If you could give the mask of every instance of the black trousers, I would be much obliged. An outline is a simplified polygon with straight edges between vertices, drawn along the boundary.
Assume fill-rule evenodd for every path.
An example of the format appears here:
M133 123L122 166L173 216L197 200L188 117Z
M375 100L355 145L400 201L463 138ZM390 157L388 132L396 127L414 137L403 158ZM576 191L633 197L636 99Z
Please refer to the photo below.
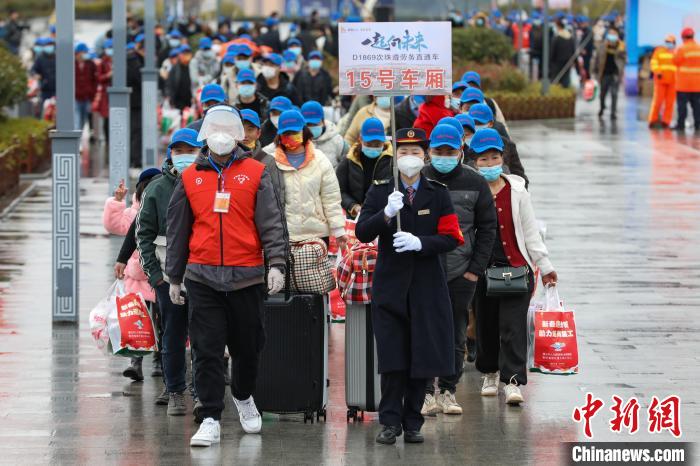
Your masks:
M677 92L676 96L677 98L677 108L678 114L677 125L683 129L685 126L685 121L687 117L687 107L689 103L692 110L694 122L694 127L696 130L700 129L700 92Z
M141 108L132 108L130 112L130 167L135 168L141 168L142 164L142 117Z
M442 376L438 379L438 388L440 392L447 391L455 394L457 385L462 375L467 338L466 332L469 321L468 310L475 292L477 283L468 280L462 276L460 276L448 282L448 286L453 314L455 349L455 370L453 374ZM434 379L430 378L427 382L426 387L426 393L434 394Z
M476 334L477 334L475 367L482 373L492 373L500 371L500 380L508 385L512 377L521 385L525 385L527 381L527 313L532 291L534 287L534 278L531 271L529 275L530 292L512 296L504 296L496 297L486 296L486 281L484 276L480 277L476 289Z
M255 285L239 290L227 292L221 292L201 283L186 279L185 283L188 293L191 312L190 317L190 336L193 350L196 355L194 361L195 387L202 406L201 412L204 418L209 417L219 420L224 407L225 384L222 356L227 345L231 356L237 360L237 366L232 378L231 392L235 398L241 400L246 399L255 392L260 353L264 345L263 311L264 285Z
M402 426L404 430L419 431L424 421L421 411L425 396L426 379L411 379L408 371L394 371L380 374L381 398L379 406L379 423L385 426Z
M603 75L600 85L600 112L602 113L605 109L605 101L609 91L611 95L611 114L616 114L618 92L619 88L619 77L616 75L611 75Z

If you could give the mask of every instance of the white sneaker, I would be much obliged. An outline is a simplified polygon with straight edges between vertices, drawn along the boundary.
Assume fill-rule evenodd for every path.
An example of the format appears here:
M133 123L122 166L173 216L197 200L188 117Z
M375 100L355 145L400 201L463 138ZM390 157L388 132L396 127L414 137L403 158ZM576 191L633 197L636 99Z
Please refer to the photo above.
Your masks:
M524 401L522 394L517 384L517 380L514 380L515 376L512 376L509 384L505 386L504 390L505 394L505 403L511 405L518 405Z
M220 422L209 417L204 419L197 432L191 439L190 446L207 447L220 442Z
M438 396L437 400L437 404L444 414L455 415L461 415L463 411L462 412L462 408L456 401L454 394L448 391L445 391Z
M431 394L426 394L423 406L420 413L424 416L434 416L440 411L440 407L438 405L435 397Z
M483 381L481 391L481 396L496 396L498 392L499 379L498 372L490 373L484 374Z
M232 396L234 403L238 410L239 417L242 428L247 433L258 433L261 431L262 423L262 419L260 414L257 409L252 396L251 396L246 400L238 400Z

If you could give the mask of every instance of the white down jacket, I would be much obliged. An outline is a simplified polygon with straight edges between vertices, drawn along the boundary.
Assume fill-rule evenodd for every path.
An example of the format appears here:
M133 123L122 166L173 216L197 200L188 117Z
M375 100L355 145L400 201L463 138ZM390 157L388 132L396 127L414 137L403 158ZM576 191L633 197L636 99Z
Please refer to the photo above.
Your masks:
M323 134L313 141L315 146L327 156L333 167L335 169L347 153L347 147L345 141L338 131L336 125L332 122L328 120L325 120L325 124L326 128Z
M504 175L511 187L511 206L514 225L518 248L532 270L534 270L536 266L540 268L542 276L546 275L555 270L549 259L548 251L540 234L539 227L534 212L529 192L525 188L525 182L522 177L515 175Z
M331 235L337 237L345 234L345 218L342 212L340 188L333 167L327 157L319 150L315 148L312 142L308 141L306 145L306 158L303 164L297 169L290 165L282 148L277 146L274 155L277 166L283 175L285 186L285 211L290 241L294 242L317 238L327 237Z

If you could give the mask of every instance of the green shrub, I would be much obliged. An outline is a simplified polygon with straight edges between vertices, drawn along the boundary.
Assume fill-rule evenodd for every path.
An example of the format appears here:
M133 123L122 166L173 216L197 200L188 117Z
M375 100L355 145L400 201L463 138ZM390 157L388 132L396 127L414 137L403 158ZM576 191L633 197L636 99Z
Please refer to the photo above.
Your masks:
M0 115L3 107L14 105L18 103L25 97L27 89L27 83L26 72L19 58L12 54L4 48L0 48Z
M452 30L452 48L453 60L467 60L482 63L499 63L512 59L514 52L513 48L508 37L497 31L486 28L468 27L470 28L456 28Z
M481 78L481 87L484 92L490 92L499 90L516 92L524 89L527 85L528 81L521 71L508 62L504 63L477 63L472 61L456 60L453 64L453 81L459 80L465 71L475 71L479 73Z
M0 122L0 151L5 149L14 144L17 138L20 144L25 144L32 135L35 140L35 144L43 144L48 136L48 132L50 127L50 123L29 117L23 118L2 118Z

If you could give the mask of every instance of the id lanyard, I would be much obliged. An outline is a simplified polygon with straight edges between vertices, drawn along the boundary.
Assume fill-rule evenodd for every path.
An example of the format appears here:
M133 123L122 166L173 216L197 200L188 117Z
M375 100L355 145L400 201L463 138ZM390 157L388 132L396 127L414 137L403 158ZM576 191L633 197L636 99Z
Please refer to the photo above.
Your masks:
M220 188L218 185L215 197L213 210L217 213L228 213L230 202L230 193L225 191L225 178L223 174L223 170L228 169L235 159L232 157L222 171L212 159L211 156L208 156L208 160L210 164L218 173L218 180L220 180Z

